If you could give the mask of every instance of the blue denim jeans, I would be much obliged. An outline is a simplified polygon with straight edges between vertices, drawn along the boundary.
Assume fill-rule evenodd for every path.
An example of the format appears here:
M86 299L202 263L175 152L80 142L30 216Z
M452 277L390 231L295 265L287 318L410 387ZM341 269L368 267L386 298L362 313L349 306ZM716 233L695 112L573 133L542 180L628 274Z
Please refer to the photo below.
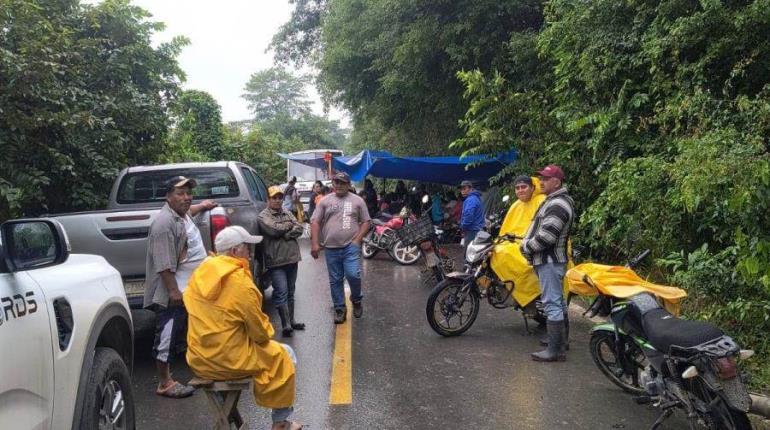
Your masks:
M360 263L361 255L361 247L352 243L342 248L328 248L324 251L330 283L331 296L335 309L341 309L346 307L343 279L347 279L351 291L350 300L355 303L362 300Z
M298 264L296 263L280 266L269 269L269 274L271 278L273 289L273 301L274 305L278 306L294 302L295 287L297 276Z
M560 263L545 263L534 267L539 280L541 291L541 301L543 305L546 316L549 321L563 321L565 312L567 310L563 295L563 281L566 271L566 264Z

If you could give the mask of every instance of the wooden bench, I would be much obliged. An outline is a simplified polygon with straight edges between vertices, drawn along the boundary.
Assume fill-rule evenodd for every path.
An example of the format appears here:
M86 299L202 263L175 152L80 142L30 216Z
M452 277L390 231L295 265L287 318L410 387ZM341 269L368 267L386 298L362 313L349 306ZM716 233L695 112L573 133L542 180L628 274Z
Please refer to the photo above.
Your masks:
M189 384L197 389L203 390L206 395L208 402L216 417L215 430L247 429L246 423L243 419L238 410L237 406L242 390L249 388L252 380L251 378L237 380L219 381L204 379L196 377L189 381Z

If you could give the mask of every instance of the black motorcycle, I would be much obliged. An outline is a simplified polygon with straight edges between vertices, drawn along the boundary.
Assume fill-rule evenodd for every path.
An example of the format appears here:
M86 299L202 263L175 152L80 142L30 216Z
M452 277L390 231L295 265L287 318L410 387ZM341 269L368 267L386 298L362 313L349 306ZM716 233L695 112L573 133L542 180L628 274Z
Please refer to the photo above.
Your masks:
M678 408L685 412L691 428L739 430L752 429L746 414L752 404L738 368L738 361L753 356L753 351L740 349L732 339L711 323L678 319L662 307L654 295L645 292L625 299L604 294L587 275L582 281L596 288L600 293L586 312L590 316L598 315L610 316L612 322L598 325L591 330L590 353L597 366L612 382L627 392L636 395L638 403L650 403L661 409L661 414L650 429L656 429ZM646 251L626 266L632 268L650 252Z

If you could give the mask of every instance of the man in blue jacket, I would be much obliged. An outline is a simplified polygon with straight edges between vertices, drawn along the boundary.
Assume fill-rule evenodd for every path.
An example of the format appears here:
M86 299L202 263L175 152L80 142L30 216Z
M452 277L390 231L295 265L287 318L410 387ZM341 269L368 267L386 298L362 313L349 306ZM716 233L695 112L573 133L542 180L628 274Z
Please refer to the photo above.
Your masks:
M462 230L464 243L464 256L465 254L465 249L473 240L479 231L485 227L484 210L481 200L481 193L473 188L472 182L465 180L460 183L461 193L464 199L460 224L460 229Z

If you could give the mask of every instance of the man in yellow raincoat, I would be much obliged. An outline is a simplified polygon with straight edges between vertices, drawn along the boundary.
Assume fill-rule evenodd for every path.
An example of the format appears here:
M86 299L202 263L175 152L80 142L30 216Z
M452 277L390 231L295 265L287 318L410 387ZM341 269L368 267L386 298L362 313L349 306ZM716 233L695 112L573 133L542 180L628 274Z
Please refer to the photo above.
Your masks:
M505 242L496 246L491 261L491 266L494 272L504 281L513 281L514 285L513 297L520 306L525 307L540 295L540 288L538 279L533 269L519 250L519 244L511 242ZM539 188L539 182L535 179L525 175L520 175L514 181L514 186L517 199L511 206L507 213L500 230L500 235L509 234L523 237L526 233L537 209L545 199Z
M250 235L242 226L232 226L224 229L216 237L215 244L218 254L203 261L193 273L182 299L189 314L186 361L198 377L216 380L229 380L253 377L254 396L257 404L272 409L273 429L297 430L302 426L288 420L292 412L295 399L295 378L294 353L290 347L272 340L275 331L262 309L263 296L255 285L249 269L250 253L249 244L259 243L263 237Z

